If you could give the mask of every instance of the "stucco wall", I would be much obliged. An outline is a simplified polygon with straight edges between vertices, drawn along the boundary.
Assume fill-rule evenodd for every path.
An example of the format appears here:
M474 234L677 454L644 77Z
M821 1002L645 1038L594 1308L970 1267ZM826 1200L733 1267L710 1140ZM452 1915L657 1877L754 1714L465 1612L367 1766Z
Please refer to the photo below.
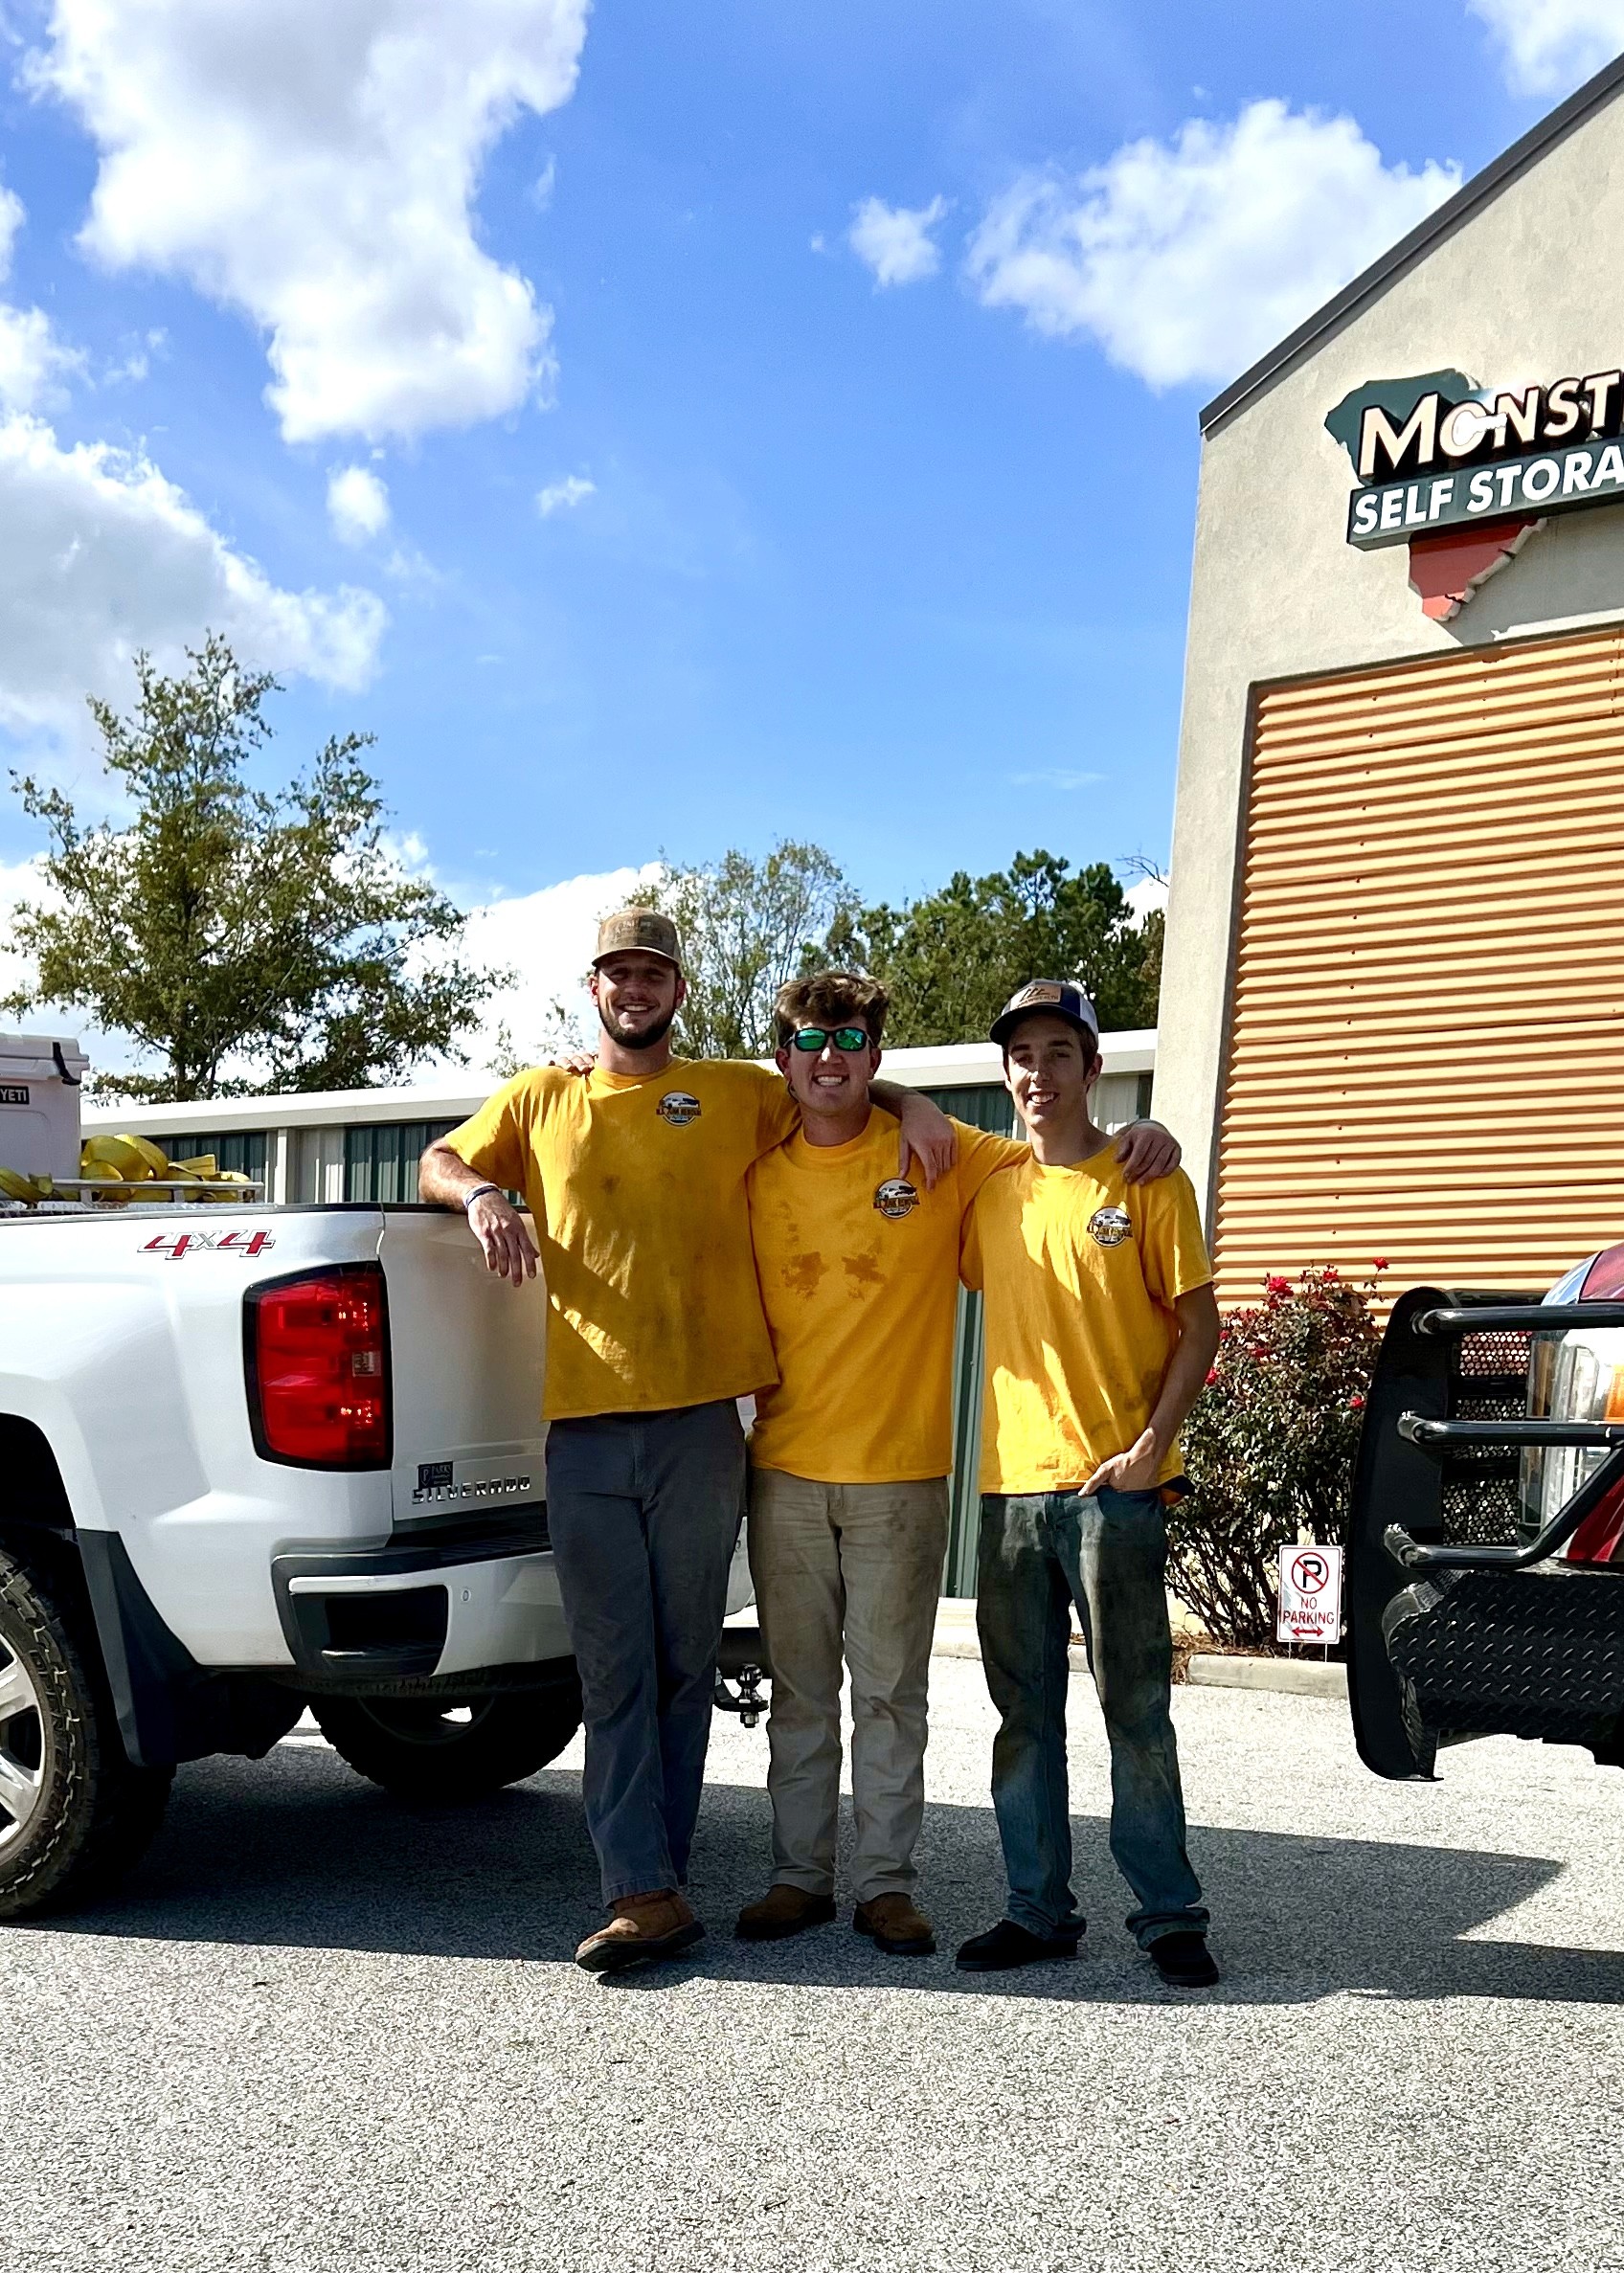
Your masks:
M1304 362L1251 399L1205 441L1200 483L1154 1112L1183 1137L1186 1164L1205 1201L1213 1171L1250 690L1254 685L1624 616L1624 504L1554 518L1445 626L1428 620L1408 583L1408 547L1360 554L1342 537L1353 469L1322 419L1350 390L1367 381L1455 367L1482 383L1514 387L1613 369L1624 360L1624 98L1613 98L1345 323Z

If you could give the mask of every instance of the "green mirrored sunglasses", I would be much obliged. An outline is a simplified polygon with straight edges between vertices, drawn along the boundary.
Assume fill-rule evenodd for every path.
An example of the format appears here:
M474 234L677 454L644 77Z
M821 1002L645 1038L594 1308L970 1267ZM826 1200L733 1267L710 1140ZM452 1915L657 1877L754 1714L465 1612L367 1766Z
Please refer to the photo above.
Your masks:
M854 1053L871 1046L869 1035L864 1027L847 1025L832 1029L809 1026L797 1030L791 1038L791 1046L797 1050L810 1054L821 1051L831 1043L838 1050Z

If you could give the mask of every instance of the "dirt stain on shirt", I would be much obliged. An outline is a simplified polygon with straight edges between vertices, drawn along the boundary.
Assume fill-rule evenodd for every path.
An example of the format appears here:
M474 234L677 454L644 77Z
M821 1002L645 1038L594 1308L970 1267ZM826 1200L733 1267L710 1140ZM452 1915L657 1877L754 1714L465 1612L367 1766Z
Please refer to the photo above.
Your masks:
M791 1292L808 1299L814 1296L827 1267L821 1253L811 1250L791 1256L786 1260L782 1272L784 1284Z
M848 1291L855 1294L882 1284L882 1275L876 1255L870 1250L843 1258L843 1267L849 1282Z

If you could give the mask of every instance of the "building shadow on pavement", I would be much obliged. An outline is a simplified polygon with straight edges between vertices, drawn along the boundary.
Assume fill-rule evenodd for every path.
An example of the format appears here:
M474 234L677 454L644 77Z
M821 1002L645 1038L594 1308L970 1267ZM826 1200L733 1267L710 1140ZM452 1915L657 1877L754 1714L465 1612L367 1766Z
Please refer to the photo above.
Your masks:
M166 1941L561 1963L601 1916L575 1773L553 1771L466 1809L433 1812L401 1804L363 1784L325 1746L285 1744L259 1765L215 1758L182 1770L165 1827L146 1862L105 1902L48 1924L51 1930ZM1564 1866L1547 1858L1397 1843L1194 1826L1189 1843L1210 1904L1225 1980L1206 2000L1293 2005L1341 1993L1394 1998L1460 1996L1624 2004L1624 1953L1472 1937L1549 1885ZM711 1931L688 1961L604 1984L620 1993L664 1993L693 1974L797 1986L858 1986L1079 2001L1165 2001L1173 1997L1121 1929L1128 1898L1110 1862L1103 1820L1076 1816L1077 1892L1091 1924L1080 1959L1004 1975L963 1975L953 1969L954 1947L1000 1915L1004 1884L990 1807L931 1806L919 1850L922 1892L941 1943L934 1959L887 1959L851 1931L846 1908L837 1924L777 1945L741 1946L731 1938L733 1915L767 1884L770 1812L761 1789L712 1783L707 1790L690 1893Z

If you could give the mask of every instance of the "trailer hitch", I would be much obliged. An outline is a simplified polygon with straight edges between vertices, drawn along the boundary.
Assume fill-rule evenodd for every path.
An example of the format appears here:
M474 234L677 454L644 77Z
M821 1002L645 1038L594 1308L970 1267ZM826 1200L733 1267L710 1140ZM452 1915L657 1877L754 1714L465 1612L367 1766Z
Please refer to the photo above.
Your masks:
M762 1694L760 1683L766 1678L765 1668L749 1662L738 1669L736 1691L731 1688L721 1674L717 1675L713 1694L713 1703L716 1709L738 1715L742 1727L754 1729L768 1707L768 1699Z
M762 1683L771 1678L763 1638L758 1626L732 1626L724 1628L719 1648L717 1674L712 1694L715 1709L737 1715L743 1727L754 1728L768 1708L768 1699L762 1693ZM729 1687L730 1676L737 1687Z

